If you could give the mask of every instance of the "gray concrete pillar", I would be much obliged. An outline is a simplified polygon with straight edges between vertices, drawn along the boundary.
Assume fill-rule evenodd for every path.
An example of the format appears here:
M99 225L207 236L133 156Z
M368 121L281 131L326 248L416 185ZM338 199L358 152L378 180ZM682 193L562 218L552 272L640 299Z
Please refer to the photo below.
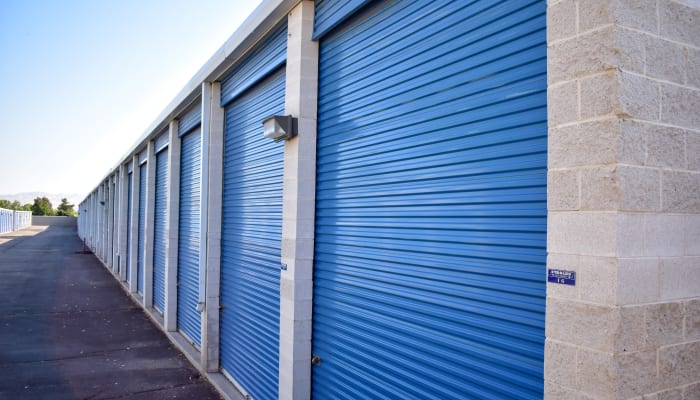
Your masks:
M302 1L288 14L288 30L286 80L285 113L298 119L298 136L286 141L284 152L283 217L281 262L288 268L281 271L280 294L279 395L279 399L310 399L311 381L311 346L315 199L317 102L318 72L318 43L312 40L314 15L314 1Z

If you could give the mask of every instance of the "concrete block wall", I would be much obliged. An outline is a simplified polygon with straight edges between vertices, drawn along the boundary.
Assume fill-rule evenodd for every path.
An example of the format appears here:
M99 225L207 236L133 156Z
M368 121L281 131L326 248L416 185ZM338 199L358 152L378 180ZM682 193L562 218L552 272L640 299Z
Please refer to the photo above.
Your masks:
M577 271L576 287L548 283L545 358L545 398L550 399L698 399L700 395L700 1L643 0L549 0L547 13L548 59L549 168L548 179L548 268Z

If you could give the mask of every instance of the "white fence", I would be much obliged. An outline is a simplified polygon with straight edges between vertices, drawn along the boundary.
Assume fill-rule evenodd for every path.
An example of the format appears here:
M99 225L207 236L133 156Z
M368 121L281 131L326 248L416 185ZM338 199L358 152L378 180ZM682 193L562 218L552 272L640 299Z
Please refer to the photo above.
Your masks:
M16 211L4 209L0 208L0 233L4 233L26 228L30 226L32 221L32 213L29 211Z

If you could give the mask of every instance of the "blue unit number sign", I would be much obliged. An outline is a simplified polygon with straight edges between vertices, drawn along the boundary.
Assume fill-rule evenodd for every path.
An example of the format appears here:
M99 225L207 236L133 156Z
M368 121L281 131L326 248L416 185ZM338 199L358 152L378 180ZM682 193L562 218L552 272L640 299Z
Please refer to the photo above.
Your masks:
M570 271L554 269L548 269L548 282L568 285L575 286L576 280L576 271Z

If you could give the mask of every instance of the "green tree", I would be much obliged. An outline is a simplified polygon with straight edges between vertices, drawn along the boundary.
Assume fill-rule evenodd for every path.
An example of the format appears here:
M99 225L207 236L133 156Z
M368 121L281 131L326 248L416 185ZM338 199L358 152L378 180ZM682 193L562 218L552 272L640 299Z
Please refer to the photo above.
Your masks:
M31 203L27 203L22 206L21 210L26 211L32 211L32 205Z
M11 205L10 201L4 199L0 199L0 208L6 209L10 209Z
M68 202L67 198L63 198L61 199L61 203L57 208L57 210L56 215L61 216L69 216L76 217L77 215L73 208L75 206L72 204L68 203Z
M16 200L14 201L13 201L11 205L11 209L17 211L22 209L22 206L20 202Z
M34 203L32 207L32 214L39 216L51 216L55 214L53 210L52 205L49 199L45 197L38 197L34 199Z

